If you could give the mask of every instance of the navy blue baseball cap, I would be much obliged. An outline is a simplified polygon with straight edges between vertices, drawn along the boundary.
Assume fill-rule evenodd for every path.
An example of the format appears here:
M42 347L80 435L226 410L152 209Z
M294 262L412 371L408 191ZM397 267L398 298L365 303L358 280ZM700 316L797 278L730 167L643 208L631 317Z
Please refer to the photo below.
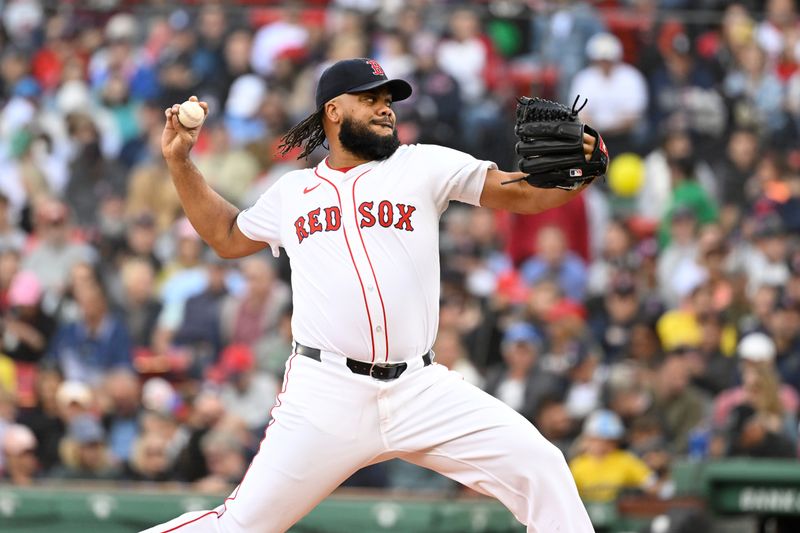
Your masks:
M367 58L356 58L336 62L323 72L317 86L316 95L316 103L318 111L328 101L342 94L357 93L384 86L388 88L392 96L393 101L399 101L407 98L412 94L412 89L409 83L401 79L389 79L377 61Z

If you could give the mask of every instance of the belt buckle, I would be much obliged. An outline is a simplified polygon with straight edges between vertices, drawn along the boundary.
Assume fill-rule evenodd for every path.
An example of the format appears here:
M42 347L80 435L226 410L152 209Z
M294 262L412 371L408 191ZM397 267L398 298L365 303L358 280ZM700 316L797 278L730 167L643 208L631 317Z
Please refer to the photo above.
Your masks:
M383 381L387 381L389 379L387 378L381 377L374 375L374 371L376 367L380 368L384 368L380 363L376 363L374 362L370 365L369 374L371 378Z

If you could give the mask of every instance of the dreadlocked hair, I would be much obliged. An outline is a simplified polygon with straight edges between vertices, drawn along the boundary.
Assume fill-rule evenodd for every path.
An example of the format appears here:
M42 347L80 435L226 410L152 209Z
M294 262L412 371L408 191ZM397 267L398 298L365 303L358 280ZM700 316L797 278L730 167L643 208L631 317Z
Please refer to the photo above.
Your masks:
M306 158L319 146L325 141L325 135L322 124L322 109L312 114L290 129L281 139L281 144L277 147L281 155L285 155L291 150L297 147L303 146L303 149L297 159Z

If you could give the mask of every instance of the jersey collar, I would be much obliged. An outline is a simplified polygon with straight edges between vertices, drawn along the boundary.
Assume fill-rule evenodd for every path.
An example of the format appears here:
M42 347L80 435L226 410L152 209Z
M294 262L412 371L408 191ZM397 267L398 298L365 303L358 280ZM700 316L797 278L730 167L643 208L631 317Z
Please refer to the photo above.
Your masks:
M380 164L380 161L370 161L354 167L346 172L344 173L334 169L328 165L328 158L326 157L316 168L316 172L321 176L325 178L340 181L345 181L356 177L366 171Z

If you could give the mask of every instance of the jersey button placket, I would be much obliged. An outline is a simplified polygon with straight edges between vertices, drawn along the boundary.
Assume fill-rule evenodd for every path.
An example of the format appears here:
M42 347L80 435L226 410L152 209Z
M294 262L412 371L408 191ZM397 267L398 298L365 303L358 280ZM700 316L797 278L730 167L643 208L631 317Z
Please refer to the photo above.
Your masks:
M344 188L344 196L349 200L342 200L342 222L348 234L352 236L351 243L354 260L365 286L368 311L371 320L375 349L374 362L382 362L386 360L386 343L384 335L384 317L382 311L382 303L375 283L373 271L367 256L366 243L366 233L368 229L358 227L358 214L355 207L359 203L359 198L355 197L355 206L353 199L353 185L358 182L352 179ZM357 190L365 186L361 183Z

